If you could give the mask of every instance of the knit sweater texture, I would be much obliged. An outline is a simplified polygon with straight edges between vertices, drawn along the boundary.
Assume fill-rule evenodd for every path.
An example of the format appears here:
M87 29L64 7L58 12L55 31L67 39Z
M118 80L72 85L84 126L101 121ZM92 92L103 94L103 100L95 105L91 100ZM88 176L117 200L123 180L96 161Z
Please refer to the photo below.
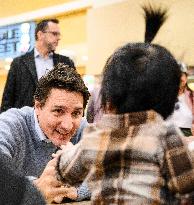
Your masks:
M35 128L34 109L27 106L20 109L12 108L5 112L0 115L0 152L4 155L5 163L17 174L26 176L30 176L39 177L43 171L48 162L48 161L52 159L52 154L56 151L57 147L50 142L50 143L41 140ZM84 118L81 123L80 127L75 135L71 140L73 144L78 143L81 137L83 129L86 125L86 121ZM78 190L78 197L80 201L83 198L88 195L87 186L83 185Z

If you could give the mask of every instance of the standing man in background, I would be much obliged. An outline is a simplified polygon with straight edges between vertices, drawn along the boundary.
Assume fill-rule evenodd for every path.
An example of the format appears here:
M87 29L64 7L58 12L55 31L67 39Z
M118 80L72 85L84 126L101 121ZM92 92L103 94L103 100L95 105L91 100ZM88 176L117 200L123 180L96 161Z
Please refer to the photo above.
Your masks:
M16 108L20 108L24 106L33 106L33 95L35 91L38 80L41 76L45 74L52 68L59 63L63 63L71 67L75 67L73 61L67 57L54 53L60 39L60 30L58 25L59 21L56 19L48 19L44 20L37 24L35 31L35 47L32 51L14 59L11 65L8 75L3 95L1 107L1 112L5 111L10 108L14 107Z

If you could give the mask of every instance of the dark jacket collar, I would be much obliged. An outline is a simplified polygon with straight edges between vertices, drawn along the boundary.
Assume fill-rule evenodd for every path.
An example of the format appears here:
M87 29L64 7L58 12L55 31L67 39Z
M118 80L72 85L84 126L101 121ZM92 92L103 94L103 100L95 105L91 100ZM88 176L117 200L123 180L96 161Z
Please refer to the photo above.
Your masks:
M38 79L36 69L34 55L34 48L33 50L25 54L23 57L24 62L27 68L30 72L32 75L35 82L36 84L38 81ZM57 64L60 60L59 61L60 55L57 54L53 52L53 62L54 66L57 65Z
M36 69L34 55L34 48L33 50L27 53L23 56L23 60L27 68L32 75L35 82L36 84L38 81L38 79Z
M58 63L59 61L60 63L59 57L60 59L60 55L53 52L53 63L55 67Z

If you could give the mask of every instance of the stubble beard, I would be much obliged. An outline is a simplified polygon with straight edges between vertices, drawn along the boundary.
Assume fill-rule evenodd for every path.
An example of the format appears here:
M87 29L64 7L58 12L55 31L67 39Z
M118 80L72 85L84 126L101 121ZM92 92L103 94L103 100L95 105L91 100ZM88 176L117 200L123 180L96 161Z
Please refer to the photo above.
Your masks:
M54 46L51 44L48 44L47 47L49 52L54 52L56 50L56 46L54 49Z

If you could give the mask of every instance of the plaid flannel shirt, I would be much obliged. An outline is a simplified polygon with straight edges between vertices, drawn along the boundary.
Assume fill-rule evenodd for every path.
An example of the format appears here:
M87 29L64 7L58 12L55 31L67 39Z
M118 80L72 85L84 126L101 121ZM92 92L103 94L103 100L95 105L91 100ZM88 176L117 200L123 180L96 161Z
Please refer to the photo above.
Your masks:
M121 115L104 115L99 123L89 125L84 131L82 140L70 150L67 150L61 155L59 163L59 173L65 182L75 186L84 180L88 185L92 193L92 204L128 204L132 205L149 204L177 204L176 193L184 194L194 190L194 166L192 157L182 139L181 132L173 126L167 125L160 115L153 111L147 112L140 112Z

